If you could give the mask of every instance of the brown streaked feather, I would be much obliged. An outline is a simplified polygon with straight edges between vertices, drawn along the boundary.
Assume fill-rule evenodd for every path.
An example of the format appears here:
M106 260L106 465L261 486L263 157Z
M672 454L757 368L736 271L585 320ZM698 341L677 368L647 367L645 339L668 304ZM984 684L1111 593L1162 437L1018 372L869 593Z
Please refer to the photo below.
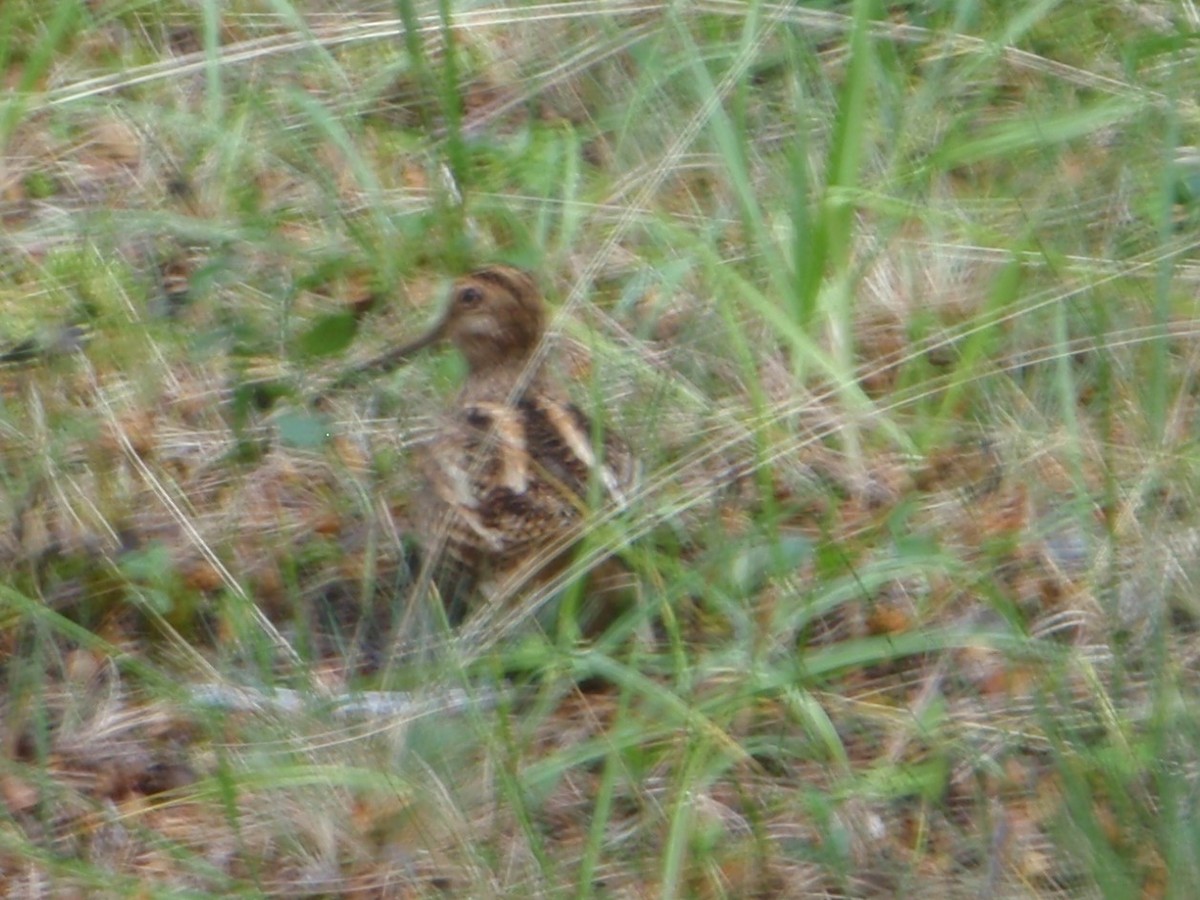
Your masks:
M418 506L418 521L431 550L440 535L448 555L474 576L500 580L566 539L583 522L590 483L596 479L608 501L623 502L634 481L634 459L620 439L608 432L598 447L592 423L579 409L563 400L544 372L536 353L544 332L546 315L540 292L530 274L509 266L494 266L465 275L452 286L448 308L428 334L405 346L404 350L446 340L465 356L469 371L455 410L423 452L427 487Z
M579 410L542 397L520 401L516 407L467 407L459 411L426 450L426 476L436 501L419 516L425 523L440 518L448 523L447 547L456 558L473 564L503 569L559 537L583 518L590 479L594 477L620 501L632 482L619 483L615 472L607 465L600 465L592 451L590 426ZM628 452L611 437L606 443L605 460ZM567 434L559 428L569 422Z

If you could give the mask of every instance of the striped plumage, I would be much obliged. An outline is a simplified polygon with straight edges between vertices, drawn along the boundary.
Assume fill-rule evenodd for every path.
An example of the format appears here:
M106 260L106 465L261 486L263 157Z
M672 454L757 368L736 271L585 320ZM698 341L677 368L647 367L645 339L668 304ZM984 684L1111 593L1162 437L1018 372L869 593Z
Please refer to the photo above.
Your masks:
M446 313L426 335L388 355L396 361L419 349L439 341L451 342L465 357L469 373L455 408L424 450L423 467L427 484L416 507L419 536L429 553L444 550L473 580L500 586L517 570L551 570L570 542L570 534L582 522L590 490L608 502L622 502L635 480L635 461L621 440L607 430L600 442L590 420L558 391L537 354L544 333L546 312L540 292L530 274L512 267L496 265L476 271L455 281Z

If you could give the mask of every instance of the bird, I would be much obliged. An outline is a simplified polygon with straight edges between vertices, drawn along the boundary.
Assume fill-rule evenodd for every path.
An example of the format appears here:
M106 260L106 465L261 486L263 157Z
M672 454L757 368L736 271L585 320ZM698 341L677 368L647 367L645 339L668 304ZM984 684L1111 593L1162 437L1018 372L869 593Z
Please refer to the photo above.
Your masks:
M520 268L497 264L475 270L453 281L445 311L425 334L354 370L351 376L387 370L407 361L424 348L443 343L453 345L466 361L466 378L457 399L421 452L424 484L413 507L417 535L427 555L444 553L451 570L465 578L468 593L503 594L545 579L563 569L593 499L612 505L626 505L638 478L638 463L625 441L610 429L602 430L574 403L552 376L542 349L548 311L534 276ZM466 613L460 600L451 616L452 621Z

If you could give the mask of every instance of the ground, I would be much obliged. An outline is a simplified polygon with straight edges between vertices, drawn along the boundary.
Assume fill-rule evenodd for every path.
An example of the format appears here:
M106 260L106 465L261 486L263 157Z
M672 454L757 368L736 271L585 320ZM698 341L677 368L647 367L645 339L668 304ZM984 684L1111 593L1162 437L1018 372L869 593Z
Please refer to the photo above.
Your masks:
M1200 170L1193 3L656 3L104 2L18 0L0 5L0 363L0 878L8 896L1187 897L1199 879L1197 668L1196 233ZM332 391L338 376L429 324L455 274L497 260L531 269L552 302L554 367L577 403L636 450L643 477L627 508L598 508L568 572L485 603L452 627L427 579L412 503L422 484L415 450L453 398L463 370L453 353L430 353L379 379ZM615 559L632 585L633 611L603 636L579 641L572 610L599 601L580 576Z

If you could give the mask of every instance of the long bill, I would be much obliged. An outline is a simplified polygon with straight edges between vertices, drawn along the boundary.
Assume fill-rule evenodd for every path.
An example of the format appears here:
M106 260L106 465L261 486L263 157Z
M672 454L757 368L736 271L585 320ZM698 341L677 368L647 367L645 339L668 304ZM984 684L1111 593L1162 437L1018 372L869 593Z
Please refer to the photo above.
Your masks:
M338 377L332 385L332 389L337 390L353 386L368 378L391 371L407 362L418 352L442 339L445 328L445 321L441 320L425 334L407 343L392 349L377 357L348 370Z

